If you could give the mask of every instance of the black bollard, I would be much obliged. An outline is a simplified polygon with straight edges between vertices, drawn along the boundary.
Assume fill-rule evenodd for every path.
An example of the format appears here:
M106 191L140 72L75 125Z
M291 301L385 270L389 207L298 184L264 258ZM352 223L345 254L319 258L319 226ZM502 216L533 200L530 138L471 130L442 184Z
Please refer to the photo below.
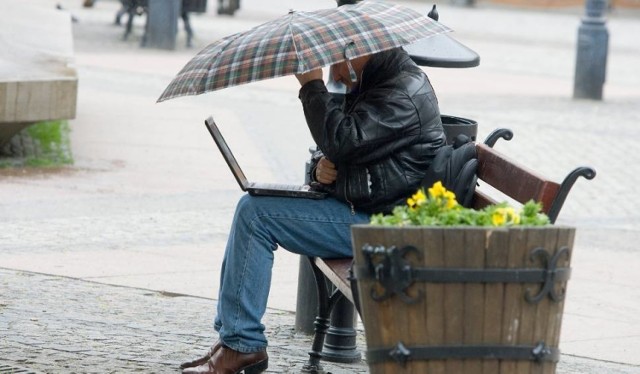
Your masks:
M299 267L296 305L295 326L296 330L308 335L312 335L315 330L314 322L316 318L318 310L317 291L315 281L311 267L306 256L300 256L299 263Z
M332 311L330 321L330 327L327 329L322 356L324 360L332 362L345 363L353 363L360 362L362 358L360 353L357 349L357 345L356 340L357 336L357 332L354 327L357 321L356 319L357 315L353 304L346 298L342 297L337 302Z
M609 34L605 24L605 12L608 8L608 0L586 0L586 11L578 31L577 53L573 97L600 100L602 100L603 94L603 86L605 81Z
M144 47L157 48L161 49L174 50L176 46L177 20L181 13L182 4L181 0L150 0L147 11L147 19L145 27L145 31L141 45Z

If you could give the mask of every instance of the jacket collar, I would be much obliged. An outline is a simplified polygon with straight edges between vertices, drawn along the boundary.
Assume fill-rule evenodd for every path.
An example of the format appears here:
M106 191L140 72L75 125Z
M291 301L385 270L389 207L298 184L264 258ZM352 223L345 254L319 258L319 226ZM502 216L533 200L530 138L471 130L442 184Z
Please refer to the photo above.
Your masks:
M375 86L380 82L395 77L403 70L404 66L407 62L411 61L409 55L401 48L395 48L390 50L384 51L373 55L365 65L358 87L358 91L361 92Z

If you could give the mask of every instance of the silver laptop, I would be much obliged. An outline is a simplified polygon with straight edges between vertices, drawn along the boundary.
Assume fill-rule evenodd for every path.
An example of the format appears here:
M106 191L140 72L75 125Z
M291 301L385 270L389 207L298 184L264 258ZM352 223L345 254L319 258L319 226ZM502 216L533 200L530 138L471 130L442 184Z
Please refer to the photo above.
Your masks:
M272 196L293 197L317 199L325 198L328 195L324 192L311 190L310 186L306 185L295 185L268 183L249 182L240 167L236 159L228 146L215 122L212 116L205 120L205 124L242 190L252 195L261 196Z

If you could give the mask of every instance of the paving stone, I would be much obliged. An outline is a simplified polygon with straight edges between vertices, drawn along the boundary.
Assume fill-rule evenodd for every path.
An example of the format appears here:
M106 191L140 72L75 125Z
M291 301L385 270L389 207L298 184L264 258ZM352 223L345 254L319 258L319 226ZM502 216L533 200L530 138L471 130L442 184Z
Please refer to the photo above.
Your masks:
M22 366L35 371L50 373L117 373L130 372L153 373L176 373L180 363L202 354L216 339L208 318L215 300L192 297L167 298L161 294L133 288L117 287L74 279L0 269L0 276L5 286L0 289L0 336L4 337L0 344L0 365ZM293 313L269 309L264 319L267 337L272 343L269 348L270 366L267 373L298 373L306 361L312 338L295 331ZM637 367L563 355L556 371L560 374L637 374ZM354 364L324 363L325 369L334 374L356 374L369 372L364 361ZM94 301L96 294L109 301L110 311ZM357 339L358 347L365 347L364 334L360 329ZM55 295L54 290L64 290L64 295Z
M144 290L104 285L72 279L4 270L0 270L0 277L7 286L0 289L0 299L4 306L0 311L0 335L6 338L0 346L0 362L24 366L49 373L130 372L176 372L180 362L202 354L216 339L209 320L215 301L191 297L170 298ZM268 338L275 342L269 348L271 373L298 372L306 360L311 344L311 337L295 332L293 313L270 309L265 317ZM366 364L360 363L352 365L326 365L332 372L366 373ZM95 301L98 295L109 303L108 310ZM64 295L51 296L60 290L64 290Z

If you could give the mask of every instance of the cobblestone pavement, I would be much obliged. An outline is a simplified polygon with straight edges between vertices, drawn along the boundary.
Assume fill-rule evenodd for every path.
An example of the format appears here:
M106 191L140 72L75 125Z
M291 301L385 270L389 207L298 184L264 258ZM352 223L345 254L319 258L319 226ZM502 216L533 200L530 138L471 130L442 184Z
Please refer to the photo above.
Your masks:
M68 278L0 269L0 366L19 367L46 373L177 373L180 362L192 359L205 352L215 339L210 323L215 307L214 300L126 287L114 286ZM267 373L299 373L306 360L311 344L311 337L294 331L294 313L269 309L264 320L269 341L270 366ZM638 367L563 355L558 366L557 374L638 374ZM356 374L368 372L365 361L355 364L340 364L324 363L325 370L335 374ZM358 334L358 347L365 347L364 335L361 329Z
M211 325L216 301L206 299L125 287L112 286L60 277L0 269L0 364L11 365L49 373L177 373L180 362L192 359L204 353L216 339ZM269 309L263 322L268 326L267 336L270 342L270 373L297 373L306 361L311 344L311 337L294 331L294 313ZM366 364L325 364L332 373L367 373ZM360 333L360 345L364 344Z

